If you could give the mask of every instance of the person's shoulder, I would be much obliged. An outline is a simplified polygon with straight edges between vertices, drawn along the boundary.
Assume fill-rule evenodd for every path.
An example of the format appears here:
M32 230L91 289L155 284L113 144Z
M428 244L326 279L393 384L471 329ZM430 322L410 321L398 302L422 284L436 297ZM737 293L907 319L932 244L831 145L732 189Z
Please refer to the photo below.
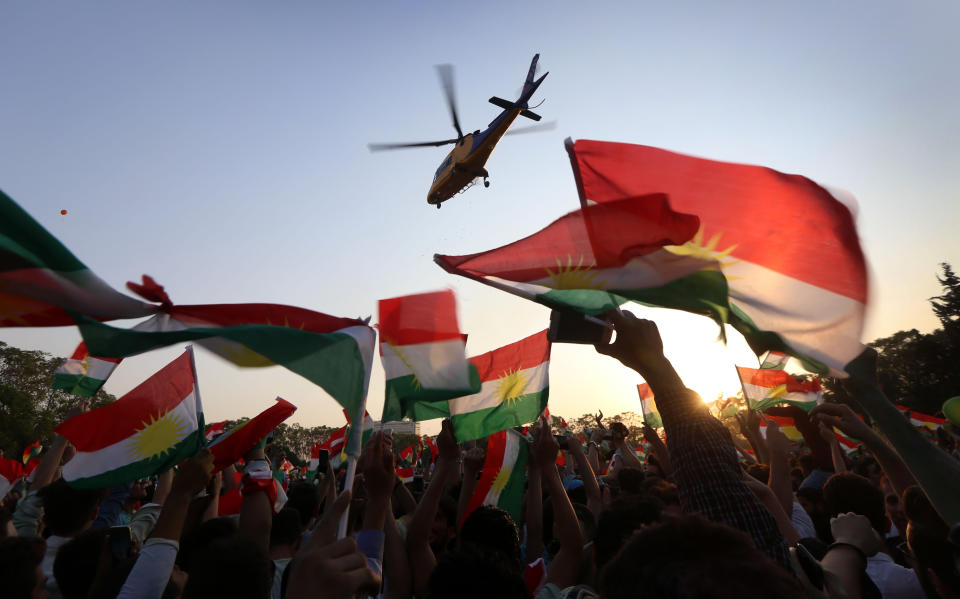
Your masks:
M588 585L578 585L561 589L556 585L551 582L541 587L533 599L599 599L599 594Z

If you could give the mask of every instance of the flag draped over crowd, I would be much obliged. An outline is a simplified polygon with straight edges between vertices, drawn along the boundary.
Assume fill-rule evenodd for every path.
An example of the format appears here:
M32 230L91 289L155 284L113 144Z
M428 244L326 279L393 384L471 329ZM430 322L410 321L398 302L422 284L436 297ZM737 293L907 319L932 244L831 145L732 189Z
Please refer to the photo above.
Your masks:
M379 301L379 317L380 353L386 379L383 421L392 421L417 414L415 403L441 401L479 391L480 384L475 369L469 365L466 356L466 336L460 332L457 321L455 296L451 290L388 299Z
M162 472L195 454L204 444L204 422L192 353L190 349L115 402L73 417L56 427L55 431L71 442L78 452L62 469L63 478L74 487L96 489L110 487Z
M715 300L719 305L730 306L729 322L744 334L755 353L776 349L804 359L807 370L845 376L844 367L863 351L861 340L868 286L865 260L861 250L851 210L840 200L845 196L801 176L781 173L767 168L701 159L647 146L585 140L567 143L583 206L612 204L654 193L668 194L672 209L699 217L699 231L669 250L680 255L711 257L717 261L729 285L729 299ZM673 307L669 298L648 303ZM696 287L686 287L685 293L702 293Z

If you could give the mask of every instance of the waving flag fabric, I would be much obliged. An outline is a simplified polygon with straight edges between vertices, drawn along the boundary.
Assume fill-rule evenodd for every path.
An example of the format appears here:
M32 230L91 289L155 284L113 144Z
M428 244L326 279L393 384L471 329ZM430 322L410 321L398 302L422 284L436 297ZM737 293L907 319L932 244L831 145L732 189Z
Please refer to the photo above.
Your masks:
M640 398L642 415L645 423L652 428L656 429L662 427L662 422L654 400L654 394L647 383L637 384L638 393Z
M156 307L117 292L95 274L8 196L0 190L0 327L73 325L74 321L67 311L85 315L96 320L147 317L156 311Z
M375 332L361 320L336 317L296 307L272 304L167 305L162 313L132 329L115 328L77 315L77 323L88 349L97 356L127 357L176 343L192 340L238 366L255 367L281 365L320 386L348 411L355 413L366 395L375 341Z
M760 367L762 369L776 369L780 370L784 369L789 358L789 356L781 352L772 351L768 351L763 356Z
M22 459L22 463L25 464L29 463L33 459L39 457L42 452L42 445L40 441L37 441L32 444L28 446L23 450Z
M788 404L796 406L808 411L822 402L822 390L819 380L815 378L809 381L801 380L783 370L767 369L757 369L737 366L745 397L749 400L750 409L757 410L762 410L774 405L783 404Z
M591 205L567 214L535 234L497 249L464 256L435 255L434 260L446 270L554 308L571 308L586 314L598 314L617 307L628 299L655 305L663 305L709 315L720 321L728 320L727 285L714 258L671 250L668 246L680 246L693 238L700 225L697 216L675 212L665 196L658 194L644 197L633 197L598 205Z
M490 436L487 440L487 450L479 481L463 517L464 521L476 509L483 505L494 505L506 510L517 523L522 521L522 505L529 450L528 442L518 433L512 430L502 430Z
M204 422L192 354L189 350L115 402L71 418L53 429L76 446L77 454L63 467L62 476L73 487L94 489L114 486L163 472L193 455L203 447Z
M460 442L478 439L509 428L535 421L541 414L548 401L548 376L550 353L550 345L546 335L546 330L519 341L470 359L471 363L476 366L482 385L479 393L450 400L448 405L455 435Z
M218 472L239 461L247 452L296 411L296 406L277 396L276 403L253 418L242 423L227 431L218 437L210 444L209 448L214 457L214 471Z
M24 474L23 464L13 459L0 457L0 500L1 502L12 487Z
M803 437L799 430L796 426L793 418L789 417L776 416L765 414L760 423L760 432L763 438L766 439L767 426L767 422L774 422L778 424L781 430L788 439L796 443L803 443Z
M845 376L844 367L863 351L861 336L868 290L866 268L851 210L838 199L845 196L801 176L785 174L763 167L712 161L639 145L583 140L568 145L583 204L612 202L653 193L668 194L673 209L698 216L701 224L694 238L681 243L680 252L717 258L730 287L731 323L744 334L754 351L778 350L803 358L807 369L825 374L828 367L835 375Z
M94 396L99 390L122 360L122 358L106 358L91 356L87 350L85 344L81 342L72 355L55 371L52 389L62 389L74 395L83 396Z
M208 442L213 440L217 437L221 435L225 432L225 428L227 421L225 420L219 422L213 423L206 426L205 437Z
M397 463L395 468L398 476L404 483L412 482L414 478L414 466L416 459L415 447L411 445L400 452Z
M419 401L441 401L479 391L479 383L475 369L470 368L465 351L466 336L459 331L456 313L456 301L453 291L447 290L388 299L379 301L379 315L380 353L386 379L383 421L395 421L414 413L408 404Z

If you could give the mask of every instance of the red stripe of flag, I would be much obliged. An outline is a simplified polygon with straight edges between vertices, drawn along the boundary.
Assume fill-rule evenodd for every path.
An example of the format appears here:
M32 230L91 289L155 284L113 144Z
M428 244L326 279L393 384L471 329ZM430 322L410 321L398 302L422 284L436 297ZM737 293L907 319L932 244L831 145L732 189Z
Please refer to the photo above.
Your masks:
M71 441L79 452L93 452L122 441L144 426L143 419L149 415L155 416L172 410L194 391L194 375L189 352L185 352L131 391L113 403L76 416L59 425L53 430ZM103 422L108 422L110 426L104 427Z
M264 438L274 429L296 411L296 406L277 396L275 404L262 412L252 419L218 437L208 448L214 456L214 472L217 472L237 462L243 455Z
M484 501L500 471L504 460L507 431L501 431L487 437L487 454L481 472L481 476L460 523L460 527L472 511L483 505Z
M89 356L89 353L84 342L81 342L77 347L71 356L70 359L83 361L82 360ZM119 364L124 358L112 358L96 356L91 356L99 360Z

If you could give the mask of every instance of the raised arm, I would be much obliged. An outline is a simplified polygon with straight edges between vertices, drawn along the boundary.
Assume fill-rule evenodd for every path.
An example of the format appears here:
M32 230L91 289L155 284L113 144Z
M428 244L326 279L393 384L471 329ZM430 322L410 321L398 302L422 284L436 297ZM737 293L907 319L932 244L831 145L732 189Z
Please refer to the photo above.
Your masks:
M810 413L813 419L831 429L835 427L848 436L861 441L874 456L899 496L910 486L918 483L904 461L888 443L861 420L849 406L841 404L824 403L814 408ZM904 420L898 413L898 417Z
M458 499L457 514L457 524L462 523L465 514L477 485L477 476L482 469L485 458L485 448L474 446L464 452L463 459L463 479Z
M821 422L818 426L818 430L820 435L829 446L830 450L833 467L835 473L841 473L847 471L846 463L834 430L832 426L827 426Z
M243 495L238 524L238 533L249 538L259 545L265 553L269 554L269 541L272 524L273 504L276 494L275 485L269 463L266 459L263 448L259 445L250 450L245 456L246 465L243 480Z
M437 563L429 544L429 531L436 515L440 500L446 483L456 470L459 450L453 434L452 423L445 419L437 443L440 455L430 484L424 493L408 527L406 543L413 577L413 585L416 597L425 597L430 574Z
M768 453L770 457L768 486L775 496L788 519L792 516L794 498L791 480L789 474L789 452L790 442L780 429L776 422L769 422L767 429L767 443Z
M638 319L628 312L617 312L610 315L616 331L615 343L597 345L597 352L614 357L640 374L650 385L667 434L667 442L682 507L686 512L697 512L714 521L730 525L749 534L757 547L786 567L790 567L786 546L774 518L744 484L731 437L726 428L711 415L697 394L688 390L663 353L663 344L654 322Z
M567 448L574 461L579 472L584 485L585 492L587 497L587 506L597 519L599 519L600 513L603 509L602 496L600 488L594 471L588 461L585 455L578 438L571 434L567 434Z
M642 469L643 465L633 450L627 442L627 437L629 432L625 425L619 422L613 422L610 427L613 444L620 453L622 460L622 466L626 468L631 468Z
M542 557L543 551L543 500L540 468L535 459L528 461L527 471L528 481L526 495L526 511L525 515L526 527L526 562L531 563Z
M643 425L643 434L650 446L650 450L657 460L664 475L670 476L673 469L668 450L666 446L655 429L647 425Z
M532 449L531 459L536 460L539 465L543 482L549 493L561 547L550 563L546 582L554 584L561 588L572 586L577 583L577 576L583 552L583 535L575 513L559 475L555 462L559 447L545 419L541 418L541 422L535 433L535 439Z

